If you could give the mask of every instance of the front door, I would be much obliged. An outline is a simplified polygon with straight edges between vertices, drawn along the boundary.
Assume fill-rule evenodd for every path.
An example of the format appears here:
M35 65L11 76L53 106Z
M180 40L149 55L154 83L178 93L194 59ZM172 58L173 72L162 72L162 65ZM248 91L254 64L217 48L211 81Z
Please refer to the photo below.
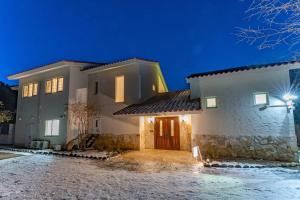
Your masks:
M155 148L158 149L176 150L180 150L180 144L179 125L179 121L178 117L159 117L155 118L155 126L154 130Z

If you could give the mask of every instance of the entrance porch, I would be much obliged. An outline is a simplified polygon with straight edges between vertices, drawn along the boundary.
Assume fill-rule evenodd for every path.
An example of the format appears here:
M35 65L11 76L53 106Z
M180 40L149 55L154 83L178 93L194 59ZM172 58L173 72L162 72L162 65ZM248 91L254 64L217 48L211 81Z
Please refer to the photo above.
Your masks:
M149 149L175 150L191 151L191 142L192 144L191 137L192 133L191 124L191 115L161 115L157 116L141 116L139 121L140 133L140 150Z

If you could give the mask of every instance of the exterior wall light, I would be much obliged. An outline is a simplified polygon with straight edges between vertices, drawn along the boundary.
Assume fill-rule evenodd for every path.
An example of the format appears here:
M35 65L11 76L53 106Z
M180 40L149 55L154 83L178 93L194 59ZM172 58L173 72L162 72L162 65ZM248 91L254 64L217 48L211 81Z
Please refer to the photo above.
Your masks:
M294 102L292 102L298 98L296 95L294 95L289 93L285 93L287 94L283 95L283 99L285 102L287 106L288 110L288 112L292 109L294 108Z
M148 117L147 121L148 119L148 123L153 123L154 121L154 117Z
M182 115L181 118L182 123L183 122L187 122L188 120L188 116L186 115Z

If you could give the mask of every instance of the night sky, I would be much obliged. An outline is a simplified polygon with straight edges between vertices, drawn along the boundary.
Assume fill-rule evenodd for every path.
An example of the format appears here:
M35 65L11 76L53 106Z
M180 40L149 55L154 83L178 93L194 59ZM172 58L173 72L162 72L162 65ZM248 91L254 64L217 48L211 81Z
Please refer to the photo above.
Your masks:
M147 0L81 0L0 0L0 80L10 84L17 84L6 79L7 75L22 71L37 66L64 59L100 62L109 62L134 57L139 57L159 61L168 85L171 90L186 88L185 77L192 73L244 65L282 61L291 59L292 53L284 46L280 46L274 49L259 50L254 46L250 46L244 43L237 43L238 39L234 34L237 27L248 27L249 23L245 18L244 10L249 6L250 0Z

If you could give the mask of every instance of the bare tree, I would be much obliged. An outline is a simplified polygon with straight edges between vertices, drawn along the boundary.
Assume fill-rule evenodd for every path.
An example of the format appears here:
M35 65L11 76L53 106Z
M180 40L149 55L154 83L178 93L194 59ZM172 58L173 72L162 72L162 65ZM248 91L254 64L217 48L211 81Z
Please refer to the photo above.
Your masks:
M247 43L251 45L257 45L259 49L272 48L278 45L282 44L286 44L290 50L294 51L297 56L300 52L296 50L299 48L300 38L300 0L253 0L250 6L246 12L247 19L250 21L256 20L257 25L253 27L249 26L248 28L243 27L238 29L237 34L239 40Z
M85 103L75 102L77 103L73 103L68 106L69 112L71 116L69 119L71 124L72 124L77 128L78 132L77 138L76 138L78 141L77 146L78 144L79 149L85 149L85 140L89 130L89 121L92 117L97 115L97 113L96 109L92 106L86 105Z
M6 123L12 120L14 116L14 113L8 110L5 110L5 107L2 101L0 101L0 123Z

